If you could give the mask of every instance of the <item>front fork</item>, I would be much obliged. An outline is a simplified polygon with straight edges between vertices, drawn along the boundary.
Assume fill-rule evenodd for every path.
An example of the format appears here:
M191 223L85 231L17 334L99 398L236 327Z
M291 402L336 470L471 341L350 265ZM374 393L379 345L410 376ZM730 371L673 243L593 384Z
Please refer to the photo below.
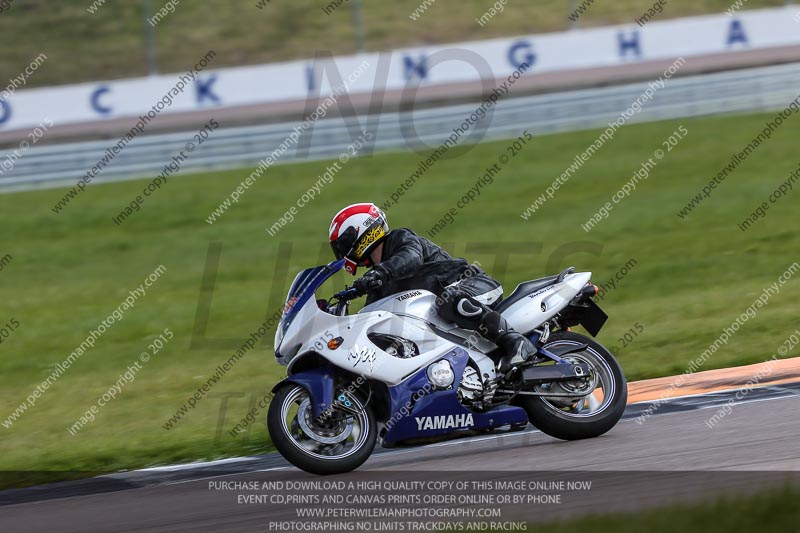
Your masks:
M305 388L309 395L314 419L319 423L324 422L333 412L335 407L353 415L360 415L359 411L355 408L346 391L342 391L334 396L335 388L335 372L333 367L320 367L290 375L274 386L273 392L279 387L287 382Z
M312 414L315 419L319 419L331 410L334 400L334 368L327 366L323 366L290 375L273 387L273 392L285 383L291 383L305 388L309 395L311 400Z

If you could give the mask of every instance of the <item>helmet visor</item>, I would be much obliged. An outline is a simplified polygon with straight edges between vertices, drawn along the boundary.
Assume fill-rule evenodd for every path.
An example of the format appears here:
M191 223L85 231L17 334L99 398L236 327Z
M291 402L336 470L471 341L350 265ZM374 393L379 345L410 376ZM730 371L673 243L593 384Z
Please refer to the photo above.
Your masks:
M330 243L335 257L339 260L347 258L351 260L355 258L350 257L353 247L356 241L357 233L356 228L350 227L337 238Z
M334 256L336 260L340 260L344 258L344 254L340 252L337 241L331 241L330 243Z

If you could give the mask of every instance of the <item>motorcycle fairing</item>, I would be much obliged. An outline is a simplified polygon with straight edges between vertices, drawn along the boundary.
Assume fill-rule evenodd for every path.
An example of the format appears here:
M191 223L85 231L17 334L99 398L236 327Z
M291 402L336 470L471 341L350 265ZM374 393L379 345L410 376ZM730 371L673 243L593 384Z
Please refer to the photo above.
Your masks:
M297 274L288 292L283 313L276 330L276 339L275 346L277 347L291 324L310 298L314 296L317 289L328 279L339 271L344 264L344 260L338 260L325 265L306 269ZM283 355L277 352L276 357L279 361L283 359Z
M441 358L449 361L455 374L455 379L451 388L444 390L434 389L427 376L426 368L421 369L410 377L399 384L388 388L390 397L390 416L383 439L384 443L390 444L399 441L455 433L459 431L480 430L501 427L507 425L524 425L528 423L528 417L523 408L514 406L499 406L483 412L476 412L468 409L459 402L457 391L464 371L469 359L469 353L462 348L456 347ZM430 421L440 419L458 421L455 425L427 423ZM464 423L471 418L472 424ZM426 425L439 426L425 428Z

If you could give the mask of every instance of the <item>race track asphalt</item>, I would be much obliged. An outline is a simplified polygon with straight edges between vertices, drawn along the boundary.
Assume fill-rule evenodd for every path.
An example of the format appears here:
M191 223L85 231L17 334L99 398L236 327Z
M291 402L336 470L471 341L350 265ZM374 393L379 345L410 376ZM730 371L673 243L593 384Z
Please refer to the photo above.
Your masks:
M360 470L344 475L321 478L296 470L274 454L191 467L162 468L114 475L79 482L0 492L0 532L47 531L268 531L277 529L275 522L298 523L297 508L326 506L280 504L240 499L250 494L298 493L293 491L251 491L226 488L219 482L242 481L425 481L538 481L552 483L564 481L592 481L591 489L582 491L558 490L540 493L560 494L559 501L503 506L501 521L537 521L591 512L627 511L673 503L713 499L730 494L751 493L786 483L800 484L800 427L800 383L754 389L737 399L732 391L673 399L663 404L647 419L637 418L649 404L629 404L625 417L610 433L595 439L570 442L559 441L532 429L516 433L480 436L411 448L378 449ZM726 405L733 407L711 427L706 423ZM451 503L444 508L470 507ZM371 507L406 507L397 504ZM312 488L299 493L317 493ZM419 494L436 493L425 489Z

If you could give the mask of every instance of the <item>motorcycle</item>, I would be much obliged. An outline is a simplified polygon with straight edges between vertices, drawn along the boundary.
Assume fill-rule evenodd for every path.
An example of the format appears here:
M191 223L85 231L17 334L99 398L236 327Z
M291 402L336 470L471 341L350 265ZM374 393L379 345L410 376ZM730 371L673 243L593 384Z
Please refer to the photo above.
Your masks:
M496 344L440 318L436 309L442 303L435 294L424 290L409 290L376 301L349 315L349 302L359 296L355 288L349 287L327 299L317 299L315 293L324 282L343 268L344 260L301 271L293 281L275 337L275 356L278 363L287 366L287 377L273 388L274 395L267 414L267 427L273 443L285 459L302 470L323 476L355 470L367 460L379 439L383 447L416 444L483 433L518 431L530 424L549 435L562 440L593 438L608 432L620 420L627 402L627 386L621 367L611 353L593 339L570 330L579 323L592 337L597 335L608 317L592 299L599 291L590 282L591 272L575 273L573 266L556 275L522 283L495 307L514 329L526 335L538 350L534 357L498 375L495 362L501 354Z

